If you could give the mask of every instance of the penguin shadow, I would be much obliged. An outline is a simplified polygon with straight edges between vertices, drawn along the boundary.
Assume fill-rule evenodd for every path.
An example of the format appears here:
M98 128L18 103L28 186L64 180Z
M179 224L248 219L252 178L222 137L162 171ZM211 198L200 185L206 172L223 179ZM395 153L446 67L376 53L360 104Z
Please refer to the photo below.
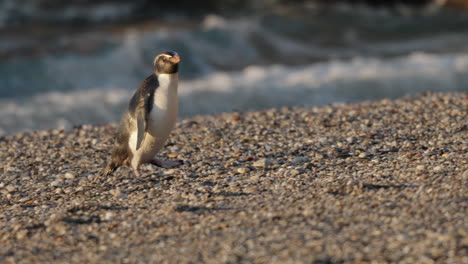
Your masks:
M120 173L116 171L115 175L122 181L126 180L132 183L137 184L153 183L158 184L162 183L167 184L175 179L179 173L171 174L164 174L169 169L160 168L156 166L148 164L146 168L142 172L142 176L137 176L129 169L123 168L119 168ZM173 169L179 169L184 165L182 165Z
M182 204L175 207L174 210L175 211L180 213L184 213L201 214L211 213L217 211L224 211L233 210L237 208L225 207L215 207L199 206L195 206L183 204Z
M121 166L108 176L103 176L103 171L107 164L107 160L104 160L101 167L95 170L88 172L96 175L91 182L93 184L103 184L107 182L109 178L117 178L121 181L130 181L136 183L156 182L158 183L162 181L169 181L173 179L175 175L169 174L165 174L166 171L171 170L186 170L190 168L193 164L188 160L179 160L168 159L168 161L176 161L181 163L177 167L171 168L163 168L159 166L148 163L143 165L142 170L142 176L136 176L130 168L126 166ZM110 180L114 181L115 179Z

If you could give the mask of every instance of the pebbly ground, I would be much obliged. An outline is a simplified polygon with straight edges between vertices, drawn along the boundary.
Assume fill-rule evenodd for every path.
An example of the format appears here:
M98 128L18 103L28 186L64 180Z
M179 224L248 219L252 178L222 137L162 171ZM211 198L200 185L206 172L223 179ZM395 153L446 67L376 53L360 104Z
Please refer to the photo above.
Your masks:
M0 263L374 263L468 263L468 94L427 94L420 97L309 108L285 108L256 112L223 114L214 116L201 116L179 122L160 157L182 159L187 162L179 169L165 170L148 166L143 169L144 180L136 180L128 169L120 168L112 177L101 178L97 175L111 150L114 127L83 125L70 131L54 130L20 134L0 139Z

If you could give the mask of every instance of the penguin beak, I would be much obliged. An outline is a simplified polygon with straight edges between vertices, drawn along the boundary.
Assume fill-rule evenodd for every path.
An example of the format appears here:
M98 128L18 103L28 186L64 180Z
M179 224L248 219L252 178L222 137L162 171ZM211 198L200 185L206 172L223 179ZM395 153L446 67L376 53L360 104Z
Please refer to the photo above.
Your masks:
M176 55L172 57L168 60L171 62L175 64L179 63L180 61L180 56L178 55Z

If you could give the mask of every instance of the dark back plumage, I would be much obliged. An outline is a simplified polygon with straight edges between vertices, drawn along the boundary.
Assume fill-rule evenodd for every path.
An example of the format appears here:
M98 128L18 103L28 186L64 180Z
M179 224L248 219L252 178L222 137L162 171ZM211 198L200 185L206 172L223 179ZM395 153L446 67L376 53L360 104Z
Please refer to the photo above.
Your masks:
M117 132L115 144L110 161L107 165L102 174L105 176L109 175L115 171L119 167L123 165L128 165L128 164L132 158L132 153L129 148L128 143L130 135L130 131L133 127L133 121L128 118L130 117L137 120L137 126L142 126L137 130L142 131L146 130L145 126L147 122L148 114L152 109L153 105L154 94L159 85L158 79L156 75L152 74L145 79L140 85L138 89L136 90L129 103L128 108L120 124ZM143 139L144 133L139 133L138 138L139 144Z
M146 112L150 112L153 106L154 105L146 101L152 102L154 97L154 93L159 85L158 79L156 75L152 74L145 79L140 85L140 86L134 94L131 99L128 106L128 111L135 119L136 115L136 110L140 107L145 107Z

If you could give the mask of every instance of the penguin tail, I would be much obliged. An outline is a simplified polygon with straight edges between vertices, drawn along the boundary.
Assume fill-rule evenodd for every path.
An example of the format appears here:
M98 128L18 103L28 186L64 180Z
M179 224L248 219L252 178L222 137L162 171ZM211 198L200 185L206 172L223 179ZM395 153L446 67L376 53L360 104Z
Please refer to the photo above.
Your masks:
M112 174L116 169L120 167L120 165L114 162L111 162L107 164L107 165L101 173L101 176L108 176Z
M121 145L118 145L113 151L111 157L108 161L109 161L105 167L101 174L101 176L107 176L111 175L114 171L122 165L123 165L126 159L128 158L127 149Z

